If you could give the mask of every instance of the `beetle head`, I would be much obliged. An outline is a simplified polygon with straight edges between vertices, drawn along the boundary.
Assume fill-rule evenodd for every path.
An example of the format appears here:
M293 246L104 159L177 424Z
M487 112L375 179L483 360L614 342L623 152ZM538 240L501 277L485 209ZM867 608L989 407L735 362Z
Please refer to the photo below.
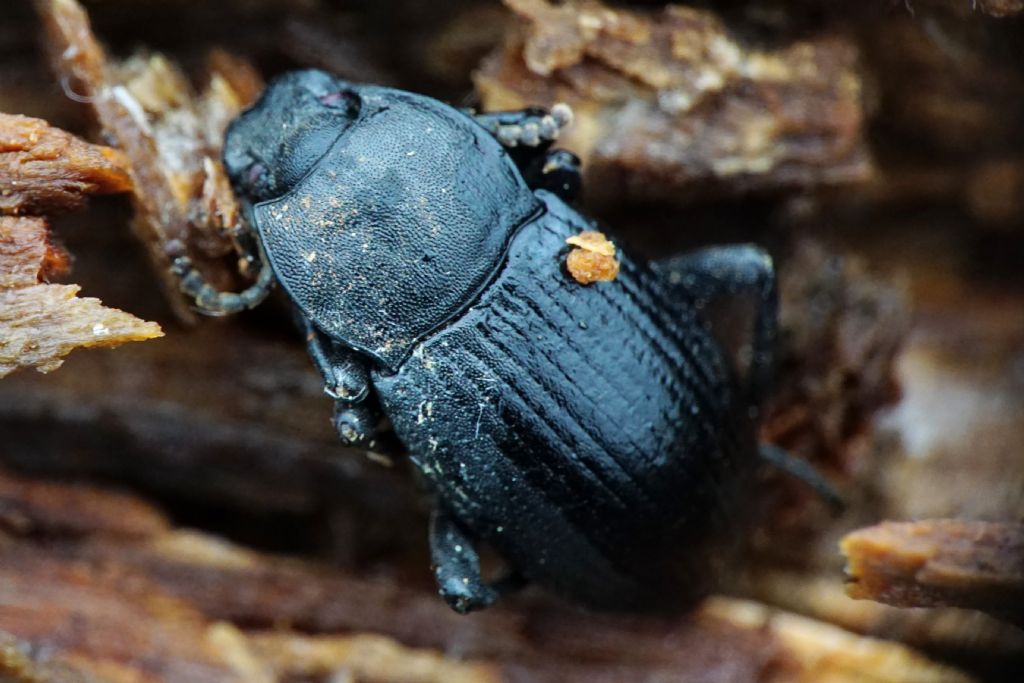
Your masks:
M354 87L321 71L305 70L286 74L272 82L258 101L232 123L227 132L224 155L225 165L233 185L242 196L254 203L284 194L309 172L335 141L359 115L360 99Z

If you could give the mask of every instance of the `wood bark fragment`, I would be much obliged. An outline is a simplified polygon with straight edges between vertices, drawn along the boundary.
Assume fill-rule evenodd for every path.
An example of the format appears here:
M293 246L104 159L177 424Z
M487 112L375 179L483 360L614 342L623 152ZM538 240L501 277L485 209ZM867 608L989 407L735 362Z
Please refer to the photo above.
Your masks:
M997 614L1014 616L1024 623L1024 524L943 519L901 523L891 522L853 532L844 537L840 546L847 559L847 593L858 599L869 599L904 607L954 606L978 609Z
M111 148L88 144L73 135L52 127L40 119L0 113L0 214L31 214L40 215L82 207L87 195L127 192L131 189L131 180L127 170L127 162L123 154Z
M217 287L229 288L237 284L234 272L222 260L232 249L232 238L240 228L239 209L219 157L226 125L257 95L262 86L257 72L241 60L216 51L209 61L211 76L205 90L197 95L180 69L163 55L139 55L120 62L110 59L92 31L86 10L75 0L35 0L43 25L46 42L56 72L92 110L105 135L127 156L134 185L137 236L145 246L171 306L181 321L196 322L196 317L178 290L178 285L170 271L166 247L173 239L196 248L194 259Z
M871 168L862 134L863 116L856 50L850 42L832 36L800 41L770 52L741 45L713 12L675 5L659 10L612 9L594 0L577 0L556 4L540 0L506 0L505 4L523 19L524 26L511 30L504 46L486 60L473 78L485 109L502 110L565 101L573 107L578 119L561 142L580 156L594 197L691 198L697 193L728 193L850 183L870 178Z
M291 633L260 632L252 635L250 641L257 656L269 665L279 679L299 677L322 681L341 672L349 672L353 679L374 681L397 680L407 683L500 683L505 680L496 666L475 662L466 662L446 658L436 651L406 648L391 638L372 634L358 634L350 636L304 636Z
M49 243L45 221L41 219L0 216L0 378L19 368L34 367L41 372L49 372L60 366L66 354L78 347L108 347L131 341L139 341L163 336L158 324L141 320L121 311L104 307L96 298L77 298L78 285L43 284L40 279L48 265L63 260Z

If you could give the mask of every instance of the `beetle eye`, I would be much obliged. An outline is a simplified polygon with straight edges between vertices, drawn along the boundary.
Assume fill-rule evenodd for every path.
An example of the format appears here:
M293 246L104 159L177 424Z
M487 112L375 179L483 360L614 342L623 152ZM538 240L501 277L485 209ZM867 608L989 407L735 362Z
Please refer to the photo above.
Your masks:
M264 177L266 172L266 168L265 165L259 162L254 162L249 168L246 175L246 178L248 185L253 187L257 186Z
M356 114L360 108L360 102L358 96L350 90L339 90L322 95L318 97L319 102L330 109L336 109L345 110L351 115Z
M265 199L274 195L274 179L265 162L258 160L248 165L243 172L240 180L246 195L251 199L257 201Z

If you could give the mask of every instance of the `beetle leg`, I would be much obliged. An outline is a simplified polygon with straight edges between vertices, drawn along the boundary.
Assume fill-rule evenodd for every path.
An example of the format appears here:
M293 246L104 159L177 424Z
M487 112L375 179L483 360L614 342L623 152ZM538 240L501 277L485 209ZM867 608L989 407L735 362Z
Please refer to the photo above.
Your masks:
M371 451L390 451L390 448L382 448L380 444L380 432L377 427L381 420L380 411L370 403L351 404L340 401L335 401L334 426L343 446Z
M324 391L335 400L334 426L343 445L355 448L377 450L379 446L390 451L390 444L384 443L386 435L378 427L383 415L370 393L370 381L367 367L351 350L339 344L316 328L303 313L296 311L296 322L305 337L308 354L324 381Z
M778 332L778 296L772 258L765 252L752 244L709 248L654 264L654 269L661 272L668 282L673 292L696 308L727 351L734 351L733 358L740 376L744 377L748 393L748 405L755 415L773 380ZM736 305L747 308L747 320L753 317L753 329L735 330L738 316Z
M479 113L472 114L473 118L486 129L506 148L537 148L544 150L557 139L560 131L571 123L573 116L571 108L567 104L559 103L553 106L550 111L540 108L530 108L514 111Z
M846 507L846 503L844 499L827 479L807 461L795 456L772 444L761 444L759 451L759 458L798 480L812 490L827 504L834 514L842 513Z
M480 559L472 540L444 509L436 508L432 516L430 526L430 541L432 561L439 593L452 609L462 614L491 606L500 596L499 589L484 582L481 575Z
M172 240L164 250L171 261L170 271L178 278L180 291L194 300L196 309L201 313L212 316L223 316L233 314L256 307L268 296L274 284L274 277L271 269L265 258L259 259L260 269L255 282L249 287L239 292L220 291L208 282L187 254L184 245L179 240ZM250 255L245 255L245 261L250 262L257 260Z
M339 402L345 404L355 404L364 401L369 393L370 383L368 371L364 363L349 349L339 344L315 327L304 314L296 310L296 322L304 336L308 353L324 381L324 392Z

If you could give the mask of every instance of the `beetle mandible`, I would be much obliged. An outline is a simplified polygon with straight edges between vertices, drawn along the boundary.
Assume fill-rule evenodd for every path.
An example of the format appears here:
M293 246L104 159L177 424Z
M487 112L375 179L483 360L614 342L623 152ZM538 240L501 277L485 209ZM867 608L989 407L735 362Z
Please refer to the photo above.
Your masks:
M383 448L382 424L397 438L428 483L436 502L429 533L435 574L441 595L459 613L483 608L521 581L535 581L577 602L604 608L661 609L686 605L707 590L721 546L734 532L760 450L756 438L761 404L771 379L777 328L777 298L772 261L753 245L710 248L660 263L619 251L620 273L610 282L580 285L565 272L566 240L594 226L570 204L581 186L577 157L551 146L569 117L566 107L480 114L458 110L426 96L370 85L356 85L310 69L281 76L228 129L223 159L253 234L243 237L261 271L256 284L241 293L218 292L206 283L179 246L171 266L201 310L220 315L255 306L277 280L295 306L311 355L336 406L335 425L343 443L370 450ZM482 577L478 548L488 543L509 566L509 576L489 582ZM738 308L746 305L744 324L716 314Z

